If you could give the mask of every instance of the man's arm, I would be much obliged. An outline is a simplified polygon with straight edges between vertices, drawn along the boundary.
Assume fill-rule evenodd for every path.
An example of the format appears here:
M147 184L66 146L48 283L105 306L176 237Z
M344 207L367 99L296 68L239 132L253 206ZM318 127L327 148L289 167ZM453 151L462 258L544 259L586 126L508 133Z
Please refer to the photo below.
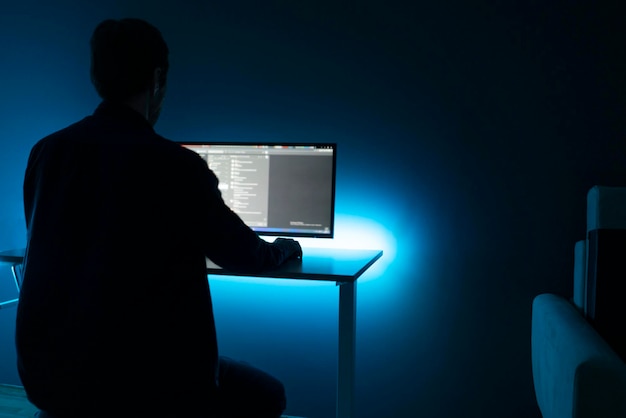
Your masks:
M270 270L277 267L288 259L302 256L302 249L297 241L290 239L278 238L272 243L263 240L251 229L225 203L218 188L218 179L202 160L199 175L201 184L200 209L199 216L204 227L204 247L205 255L218 265L226 269L243 273L252 273Z

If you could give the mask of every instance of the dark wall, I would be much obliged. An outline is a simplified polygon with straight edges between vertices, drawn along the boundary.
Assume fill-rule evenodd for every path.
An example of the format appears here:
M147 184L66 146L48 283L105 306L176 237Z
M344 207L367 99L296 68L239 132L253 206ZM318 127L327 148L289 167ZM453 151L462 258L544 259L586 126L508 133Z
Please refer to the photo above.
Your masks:
M0 100L0 197L0 248L24 246L25 234L21 203L21 179L30 147L44 135L90 113L99 102L88 80L88 39L96 23L107 17L140 16L160 27L172 53L167 103L156 130L172 139L259 139L336 141L340 147L337 192L337 238L329 246L361 246L384 249L386 255L363 279L358 293L357 406L358 417L538 417L530 366L530 310L533 296L546 291L571 296L574 242L584 237L586 192L593 184L623 185L625 96L622 15L615 2L601 1L583 5L570 2L449 2L425 4L418 2L263 2L263 6L237 2L169 2L165 1L83 2L65 0L52 5L40 0L6 6L0 19L1 79L5 87ZM290 414L324 418L333 415L336 326L336 289L329 287L259 284L219 280L212 284L222 352L251 361L279 376L287 384ZM14 310L0 311L0 382L18 383L12 344ZM0 296L12 297L8 269L0 269Z

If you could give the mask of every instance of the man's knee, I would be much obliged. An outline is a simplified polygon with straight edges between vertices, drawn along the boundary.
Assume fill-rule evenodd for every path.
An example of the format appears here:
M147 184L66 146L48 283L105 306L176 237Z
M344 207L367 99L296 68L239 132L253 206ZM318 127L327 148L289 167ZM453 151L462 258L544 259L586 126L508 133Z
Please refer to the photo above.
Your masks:
M227 410L238 410L245 416L249 415L261 418L278 418L286 408L286 392L283 383L273 376L244 362L235 361L229 358L220 358L220 388L221 402ZM245 414L240 410L245 408Z

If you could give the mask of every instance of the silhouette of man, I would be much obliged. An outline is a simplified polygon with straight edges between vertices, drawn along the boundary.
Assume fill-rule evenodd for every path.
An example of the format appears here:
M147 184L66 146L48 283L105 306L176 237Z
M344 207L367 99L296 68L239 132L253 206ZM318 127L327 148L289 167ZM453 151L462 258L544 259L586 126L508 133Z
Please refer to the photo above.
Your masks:
M39 141L31 151L24 179L24 203L28 236L23 283L17 314L16 337L19 373L30 401L41 410L41 417L279 417L285 407L284 387L277 379L251 366L219 356L209 287L206 275L205 256L229 270L252 273L274 268L289 258L302 256L297 241L277 238L272 244L259 238L223 202L215 175L198 155L158 135L152 127L158 119L167 86L168 48L157 28L139 19L105 20L96 27L91 39L91 78L102 101L93 114Z

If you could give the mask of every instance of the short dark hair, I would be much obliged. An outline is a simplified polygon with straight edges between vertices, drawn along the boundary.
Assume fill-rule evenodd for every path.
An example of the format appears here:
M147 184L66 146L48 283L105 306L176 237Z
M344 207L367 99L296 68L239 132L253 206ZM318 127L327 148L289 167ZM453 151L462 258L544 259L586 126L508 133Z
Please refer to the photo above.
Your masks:
M108 19L103 21L96 27L90 40L91 54L91 80L101 98L112 101L124 101L140 93L149 87L156 68L161 68L161 87L165 85L169 65L168 58L169 50L159 30L144 20L132 18L118 20Z

